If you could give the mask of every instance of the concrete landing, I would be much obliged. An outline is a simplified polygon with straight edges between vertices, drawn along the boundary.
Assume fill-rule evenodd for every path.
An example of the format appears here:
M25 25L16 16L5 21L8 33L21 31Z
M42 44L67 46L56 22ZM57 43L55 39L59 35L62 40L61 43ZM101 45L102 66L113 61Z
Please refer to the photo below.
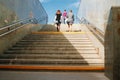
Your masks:
M103 72L29 72L25 71L27 72L23 71L25 72L19 71L0 71L0 80L109 80L109 79L105 77Z

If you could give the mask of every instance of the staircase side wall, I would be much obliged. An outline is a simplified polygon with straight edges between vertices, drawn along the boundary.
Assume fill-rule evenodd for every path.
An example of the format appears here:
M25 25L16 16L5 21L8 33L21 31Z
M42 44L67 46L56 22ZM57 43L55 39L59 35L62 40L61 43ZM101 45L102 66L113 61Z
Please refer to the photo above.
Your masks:
M34 21L36 21L36 23L43 24L47 24L48 20L48 16L42 5L39 0L0 0L0 28L5 27L8 25L13 24L15 22L26 19L30 18L34 18ZM4 50L8 49L10 47L23 37L27 34L31 32L33 30L37 30L41 28L41 26L39 26L36 24L30 24L28 25L23 27L13 32L8 35L1 37L0 38L0 54L2 54ZM1 33L3 30L0 31L0 32ZM38 27L35 27L36 26Z
M120 80L120 7L112 7L109 15L108 25L107 25L105 33L105 75L109 77L110 79L111 80Z
M77 15L80 20L84 17L88 22L94 26L99 29L103 32L105 32L105 31L107 24L109 16L110 10L112 6L120 6L120 0L81 0L80 3L79 9Z
M15 43L22 39L22 38L33 31L36 31L41 29L44 25L33 24L29 24L25 26L9 34L2 37L0 37L0 54L3 54L4 50L5 52L6 50L14 45L15 45Z
M25 19L30 18L34 18L34 21L36 21L36 23L45 24L48 22L48 16L45 10L39 0L0 0L0 27L6 26L7 24L11 24L11 23L16 21Z

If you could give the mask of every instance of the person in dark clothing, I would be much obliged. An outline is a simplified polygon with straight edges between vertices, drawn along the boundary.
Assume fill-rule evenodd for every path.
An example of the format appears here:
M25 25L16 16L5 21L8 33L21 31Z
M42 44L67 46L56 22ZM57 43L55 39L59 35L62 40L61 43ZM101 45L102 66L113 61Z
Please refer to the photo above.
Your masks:
M57 30L58 31L60 31L61 19L62 14L60 10L57 10L55 20L56 20Z

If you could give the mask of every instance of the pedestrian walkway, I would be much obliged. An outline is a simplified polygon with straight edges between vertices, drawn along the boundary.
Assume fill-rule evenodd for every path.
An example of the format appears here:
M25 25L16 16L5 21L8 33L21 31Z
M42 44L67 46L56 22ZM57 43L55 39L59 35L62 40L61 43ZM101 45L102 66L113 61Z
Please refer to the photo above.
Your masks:
M81 28L80 24L73 24L71 28L72 28L72 31L70 32L78 32L82 30L82 26ZM63 32L67 32L68 30L68 25L66 24L61 24L61 30L59 31Z
M105 76L103 72L32 72L28 71L30 72L25 71L27 72L17 71L0 71L0 80L110 80L106 77Z

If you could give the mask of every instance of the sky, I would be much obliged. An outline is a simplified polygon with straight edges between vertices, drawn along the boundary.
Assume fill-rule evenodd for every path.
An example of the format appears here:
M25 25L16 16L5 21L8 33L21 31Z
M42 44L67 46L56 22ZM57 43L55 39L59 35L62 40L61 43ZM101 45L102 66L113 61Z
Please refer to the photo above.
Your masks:
M42 4L48 15L48 23L53 23L54 21L55 14L57 10L61 10L62 13L66 8L67 12L69 12L69 10L73 10L73 12L76 18L78 8L79 6L80 0L40 0L40 1Z

